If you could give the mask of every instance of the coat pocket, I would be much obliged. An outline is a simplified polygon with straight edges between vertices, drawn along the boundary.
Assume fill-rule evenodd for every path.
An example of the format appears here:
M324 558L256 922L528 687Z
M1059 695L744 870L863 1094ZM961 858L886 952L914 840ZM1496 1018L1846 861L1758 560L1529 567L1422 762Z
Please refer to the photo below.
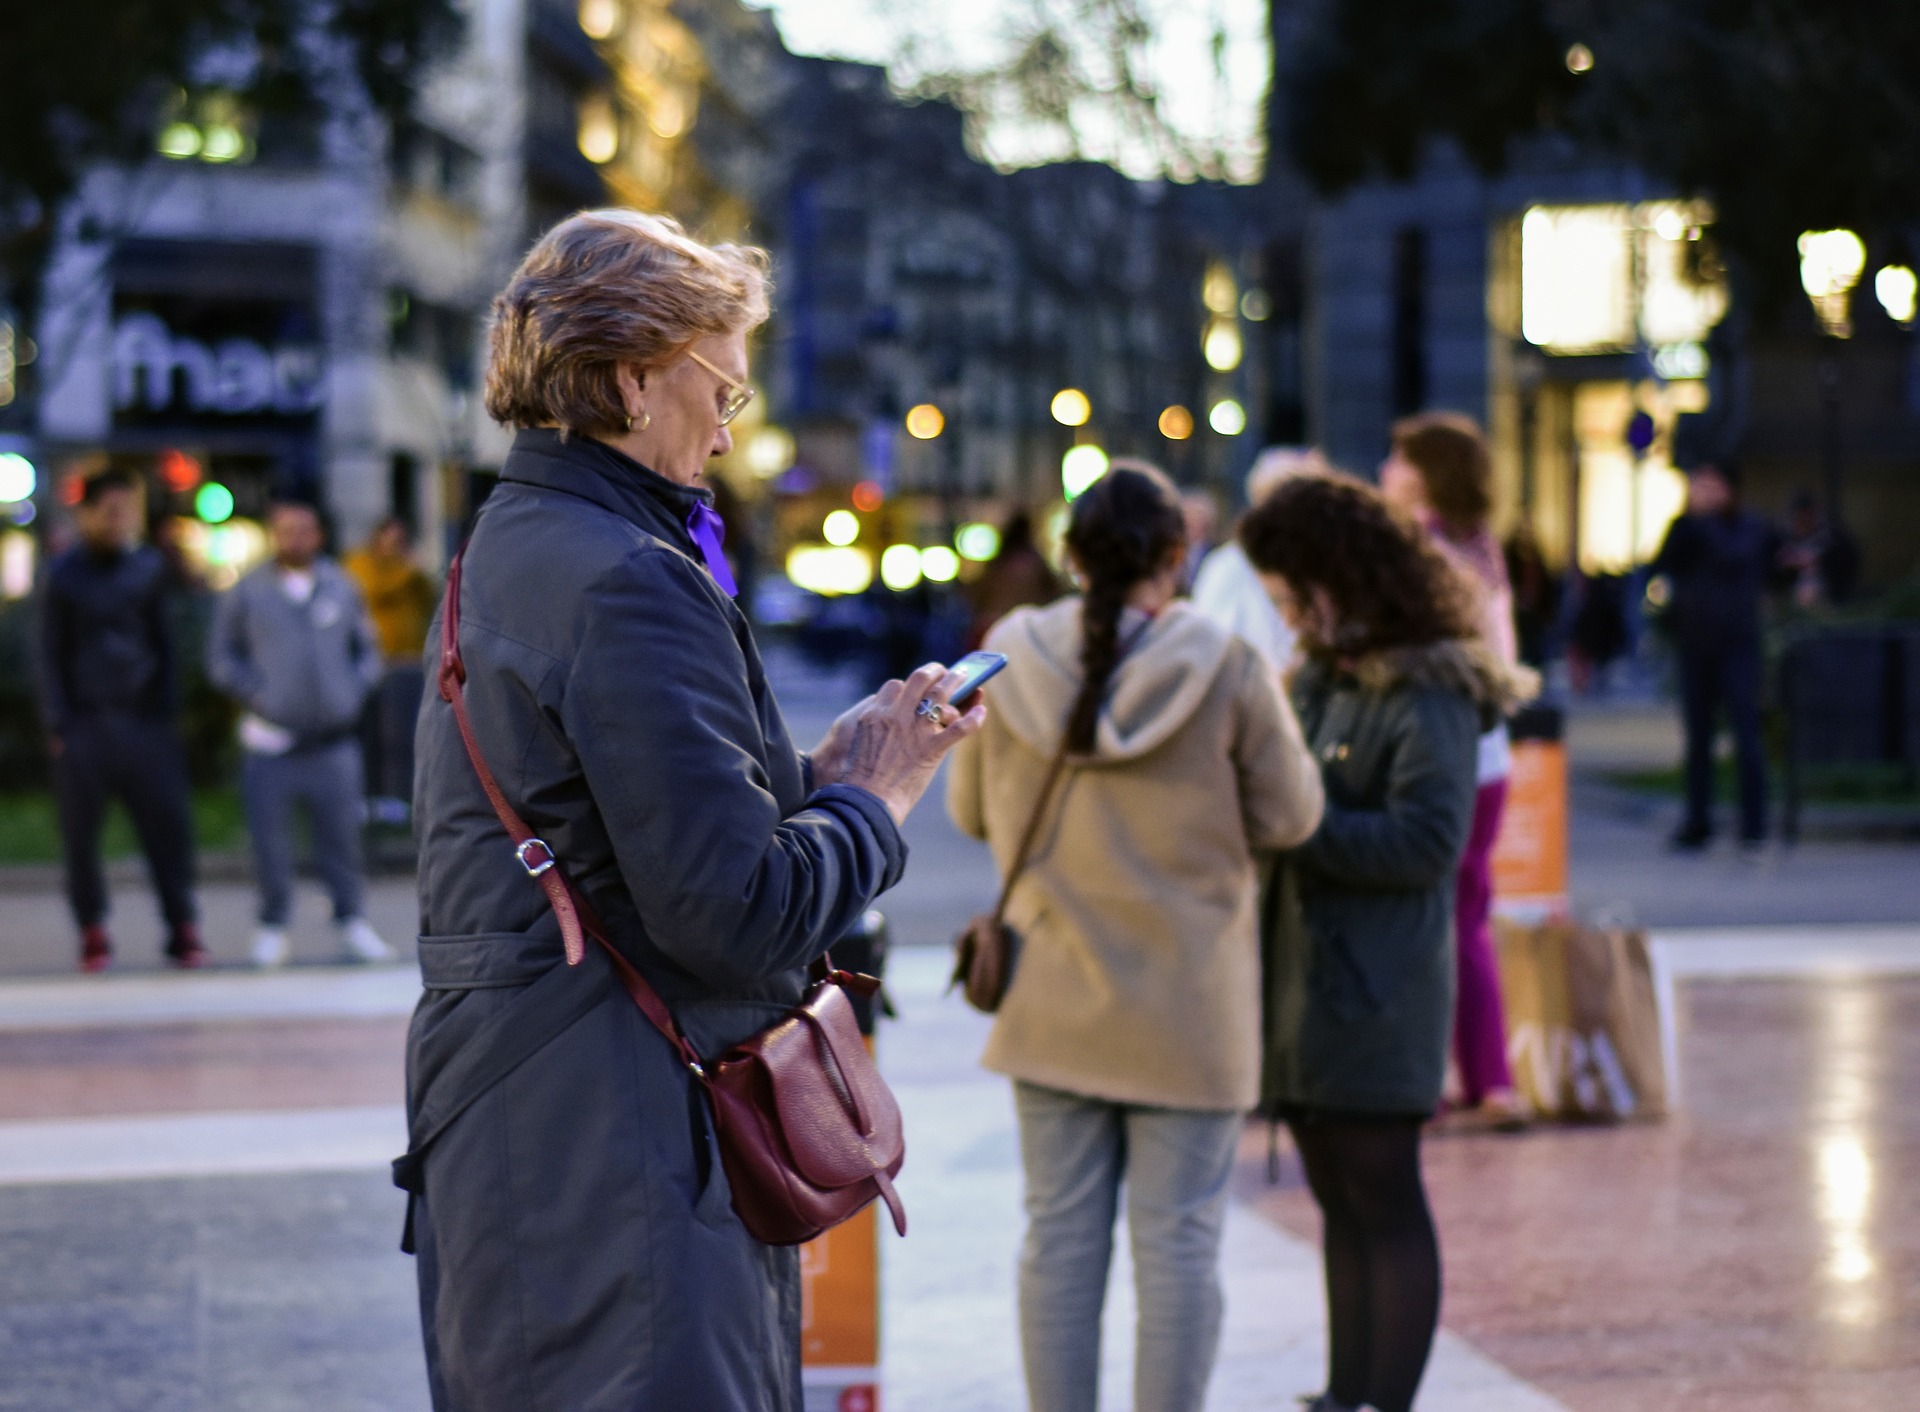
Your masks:
M721 1228L736 1222L731 1203L730 1187L721 1157L712 1111L703 1086L689 1076L687 1087L687 1105L689 1132L694 1168L695 1190L694 1215L708 1227Z

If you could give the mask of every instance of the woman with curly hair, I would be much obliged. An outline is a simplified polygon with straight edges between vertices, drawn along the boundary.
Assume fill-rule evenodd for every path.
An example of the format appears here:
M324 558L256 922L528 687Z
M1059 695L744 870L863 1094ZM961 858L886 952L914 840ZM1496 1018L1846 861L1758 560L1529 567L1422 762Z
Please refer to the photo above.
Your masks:
M1321 782L1273 671L1254 649L1178 599L1187 542L1179 498L1161 473L1124 460L1075 501L1065 541L1080 595L1007 615L986 642L1009 657L986 729L955 749L949 779L949 811L962 830L989 843L1003 872L1013 867L1039 808L1032 859L1013 889L1006 917L1024 943L983 1061L1014 1080L1028 1224L1018 1272L1022 1347L1031 1412L1093 1412L1099 1402L1100 1329L1120 1191L1124 1185L1138 1290L1135 1412L1200 1412L1223 1317L1217 1257L1235 1150L1260 1080L1257 851L1289 846L1311 834L1320 813ZM1050 793L1046 781L1064 738L1067 774Z
M1248 513L1239 533L1249 559L1300 639L1305 659L1291 682L1293 704L1322 774L1327 803L1315 834L1282 856L1268 903L1263 1107L1288 1123L1321 1213L1329 1323L1329 1379L1314 1412L1408 1412L1437 1328L1441 1282L1438 1244L1420 1173L1420 1132L1440 1101L1453 1008L1452 894L1474 813L1478 737L1522 689L1517 677L1483 644L1471 588L1420 531L1394 513L1376 490L1345 478L1302 475Z

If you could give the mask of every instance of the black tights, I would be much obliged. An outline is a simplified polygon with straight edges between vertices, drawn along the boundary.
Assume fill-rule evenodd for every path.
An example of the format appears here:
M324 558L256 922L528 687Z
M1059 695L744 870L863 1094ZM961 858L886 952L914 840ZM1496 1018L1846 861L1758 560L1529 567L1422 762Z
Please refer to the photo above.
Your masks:
M1437 1237L1422 1183L1419 1148L1422 1123L1415 1119L1315 1115L1288 1120L1310 1187L1323 1216L1323 1247L1329 1318L1329 1394L1343 1404L1386 1412L1409 1412L1427 1361L1438 1322L1441 1276Z

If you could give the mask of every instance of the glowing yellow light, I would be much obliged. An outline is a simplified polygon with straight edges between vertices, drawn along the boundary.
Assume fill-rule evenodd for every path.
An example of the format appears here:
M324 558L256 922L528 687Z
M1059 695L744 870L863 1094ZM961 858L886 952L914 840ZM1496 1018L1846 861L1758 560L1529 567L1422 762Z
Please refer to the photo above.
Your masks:
M858 538L860 531L860 522L852 512L845 510L834 510L826 516L822 530L823 536L830 545L841 547L853 544Z
M870 553L859 548L818 545L797 545L789 552L786 563L787 577L802 590L828 596L862 593L871 585L873 577L873 560Z
M223 124L213 124L205 130L199 155L203 161L219 163L232 161L244 155L246 145L244 136L236 127Z
M1087 490L1105 474L1111 463L1107 454L1100 446L1088 444L1073 447L1062 457L1061 474L1063 490L1067 499L1071 501Z
M1636 340L1634 296L1632 212L1622 204L1569 207L1533 207L1526 212L1521 225L1521 325L1526 341L1555 352L1595 352L1632 347Z
M945 425L944 415L938 407L928 402L912 407L906 415L905 426L910 435L921 440L931 440L941 435Z
M1209 413L1209 425L1215 432L1224 436L1237 436L1245 430L1247 418L1244 409L1238 401L1228 398L1215 403Z
M1917 298L1920 294L1920 279L1912 268L1890 264L1877 271L1874 284L1876 297L1892 320L1904 326L1912 324L1915 320Z
M1070 387L1059 390L1051 400L1050 408L1051 414L1058 423L1071 427L1078 427L1086 424L1090 418L1091 412L1090 401L1084 391Z
M1849 308L1849 297L1865 268L1866 252L1860 237L1849 229L1804 232L1798 239L1801 282L1827 335L1839 338L1849 338L1852 332Z
M762 426L747 442L745 456L748 467L756 476L767 479L780 475L794 463L795 445L792 435L780 427Z
M1595 61L1592 50L1583 43L1575 43L1568 50L1565 57L1565 65L1569 72L1578 75L1588 73L1593 69Z
M1191 437L1194 430L1194 420L1191 411L1183 405L1175 404L1164 408L1158 419L1158 430L1169 440L1182 441Z
M952 549L937 545L920 550L919 565L924 577L931 582L940 583L952 582L958 576L961 564L959 557Z
M880 575L882 582L888 589L898 592L909 590L918 584L922 577L921 552L914 546L907 544L896 544L887 548L881 556Z
M1239 366L1243 353L1242 339L1236 326L1229 320L1217 319L1208 326L1203 345L1204 357L1209 366L1217 371L1230 371Z
M198 128L188 122L176 122L166 126L159 135L156 146L160 154L175 159L187 159L196 156L201 150L202 139Z
M1221 315L1231 314L1237 306L1239 298L1238 287L1231 270L1225 263L1217 261L1209 265L1204 278L1202 288L1203 303L1211 312Z
M594 164L604 164L611 161L619 152L619 132L617 120L610 104L604 96L595 95L584 100L580 106L577 139L578 151Z
M676 90L662 89L654 96L649 109L649 127L661 138L670 140L678 137L685 131L688 124L688 104Z
M604 40L612 36L619 22L619 6L617 0L581 0L578 12L579 27L592 39Z
M1001 540L1000 532L992 525L982 522L973 522L961 526L955 536L955 546L962 558L974 562L985 562L991 560L999 551Z

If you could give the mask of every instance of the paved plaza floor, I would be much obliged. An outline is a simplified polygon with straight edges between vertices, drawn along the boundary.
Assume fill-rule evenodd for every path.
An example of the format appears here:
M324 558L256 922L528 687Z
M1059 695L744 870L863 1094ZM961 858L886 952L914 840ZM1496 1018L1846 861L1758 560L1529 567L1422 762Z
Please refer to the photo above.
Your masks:
M1586 905L1616 907L1653 923L1674 999L1682 1105L1662 1124L1433 1139L1426 1157L1448 1263L1446 1326L1420 1406L1427 1412L1893 1412L1920 1405L1920 1109L1920 940L1910 846L1858 844L1764 860L1666 858L1654 826L1605 812L1575 818L1575 883ZM426 1404L409 1260L396 1250L402 1204L383 1168L403 1144L400 1098L404 1022L416 995L409 880L389 877L371 888L370 914L407 955L392 967L338 967L317 895L303 893L294 968L261 976L244 968L251 899L244 882L206 888L207 937L221 968L186 977L158 971L145 889L131 882L120 891L121 965L108 977L75 977L62 903L45 889L0 891L0 1408L34 1412L420 1411ZM882 1031L881 1057L908 1114L910 1239L885 1241L885 1406L892 1412L1013 1412L1020 1407L1012 1269L1019 1233L1017 1154L1007 1087L976 1067L985 1021L942 992L945 940L993 891L985 851L952 833L933 797L911 820L908 881L883 901L899 943L891 984L902 1018ZM1265 1181L1265 1131L1251 1127L1243 1153L1225 1251L1228 1323L1210 1410L1285 1409L1320 1382L1321 1335L1315 1216L1289 1155L1277 1187ZM1103 1412L1128 1407L1131 1305L1123 1263L1110 1296ZM822 729L845 684L814 678L793 691L797 737Z

